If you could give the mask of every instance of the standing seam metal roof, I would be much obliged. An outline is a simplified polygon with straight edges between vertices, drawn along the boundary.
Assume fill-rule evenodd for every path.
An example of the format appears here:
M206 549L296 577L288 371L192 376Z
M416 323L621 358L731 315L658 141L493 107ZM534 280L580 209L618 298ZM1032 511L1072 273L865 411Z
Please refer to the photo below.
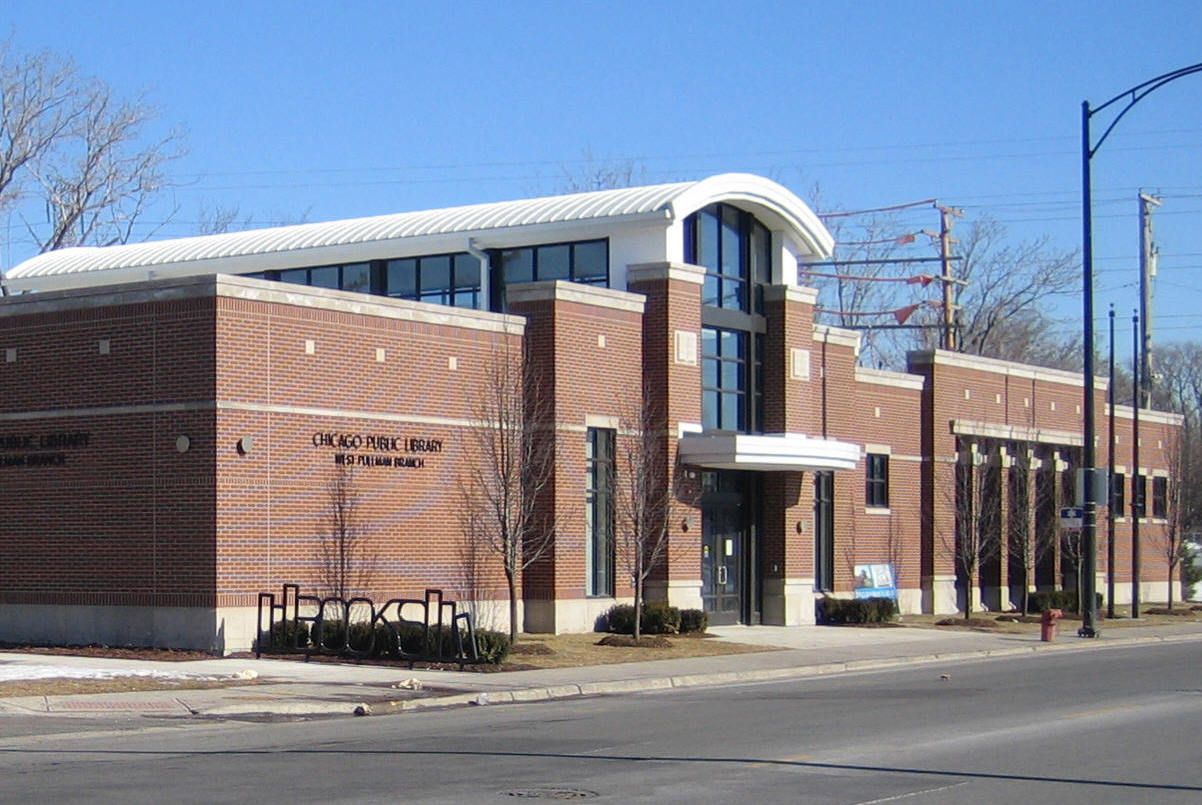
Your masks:
M799 230L819 253L829 251L831 238L811 211L786 188L761 177L744 174L724 174L697 181L627 188L386 215L108 247L77 247L44 253L23 262L7 273L7 280L57 276L110 269L151 267L169 264L307 250L315 248L436 235L495 230L567 222L662 213L666 218L682 216L722 198L757 200L774 209Z

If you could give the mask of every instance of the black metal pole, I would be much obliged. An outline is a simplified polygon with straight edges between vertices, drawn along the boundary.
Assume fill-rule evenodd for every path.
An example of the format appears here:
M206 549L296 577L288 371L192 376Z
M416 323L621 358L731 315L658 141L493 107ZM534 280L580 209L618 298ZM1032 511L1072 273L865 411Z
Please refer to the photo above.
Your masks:
M1090 106L1088 101L1082 102L1082 211L1083 233L1083 346L1084 350L1083 391L1084 439L1082 457L1084 486L1081 549L1082 560L1079 572L1082 577L1081 589L1083 601L1079 602L1083 622L1077 634L1081 637L1088 638L1097 637L1096 574L1096 498L1094 483L1096 425L1094 391L1094 352L1092 238L1091 187Z
M1144 485L1140 471L1139 445L1140 437L1139 419L1140 399L1140 363L1141 357L1139 319L1138 312L1134 312L1132 317L1133 333L1133 377L1132 390L1133 394L1132 473L1132 597L1131 614L1133 618L1140 618L1140 586L1141 576L1140 535L1140 520L1144 513Z
M1109 410L1108 458L1107 543L1107 619L1115 619L1115 560L1115 521L1117 514L1114 508L1115 496L1114 491L1116 459L1115 452L1115 405L1116 401L1115 386L1115 311L1112 303L1109 310L1109 372L1108 395Z
M1092 246L1091 186L1090 163L1093 155L1130 109L1150 93L1171 82L1194 73L1202 73L1202 62L1165 73L1135 86L1092 109L1088 100L1082 102L1082 184L1084 361L1083 376L1084 423L1083 470L1084 480L1082 542L1083 561L1079 573L1085 573L1081 593L1087 600L1081 603L1082 625L1078 632L1081 637L1097 637L1096 622L1096 493L1094 485L1096 450L1096 426L1094 404L1093 279ZM1122 101L1126 102L1102 133L1096 145L1091 143L1090 116ZM1138 561L1138 553L1132 560Z

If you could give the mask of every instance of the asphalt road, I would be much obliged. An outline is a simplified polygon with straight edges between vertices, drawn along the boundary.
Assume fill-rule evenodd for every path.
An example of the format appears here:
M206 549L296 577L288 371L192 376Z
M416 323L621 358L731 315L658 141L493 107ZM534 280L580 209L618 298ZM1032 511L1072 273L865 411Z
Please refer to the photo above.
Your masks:
M500 802L530 799L592 799L615 802L963 803L1202 802L1202 643L1194 642L911 668L791 682L671 691L523 705L489 706L381 717L266 724L177 722L168 726L76 735L11 736L0 738L0 802Z

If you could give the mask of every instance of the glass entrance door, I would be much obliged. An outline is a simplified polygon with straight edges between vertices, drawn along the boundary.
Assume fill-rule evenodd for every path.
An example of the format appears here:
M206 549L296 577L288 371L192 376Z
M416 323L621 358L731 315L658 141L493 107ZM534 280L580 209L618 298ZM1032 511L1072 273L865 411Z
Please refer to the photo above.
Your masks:
M703 605L711 623L718 625L744 622L745 578L747 571L748 529L747 502L740 484L728 473L718 473L702 499L702 593Z

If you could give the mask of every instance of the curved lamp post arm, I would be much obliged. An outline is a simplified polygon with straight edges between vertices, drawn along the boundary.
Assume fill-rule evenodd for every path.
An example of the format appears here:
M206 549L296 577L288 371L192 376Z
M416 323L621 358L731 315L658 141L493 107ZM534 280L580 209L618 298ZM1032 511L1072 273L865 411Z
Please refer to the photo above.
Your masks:
M1180 68L1144 82L1121 93L1095 108L1090 109L1086 101L1086 108L1090 117L1099 112L1124 99L1128 101L1104 131L1096 144L1091 146L1087 143L1087 155L1090 159L1100 148L1108 136L1118 123L1132 107L1146 96L1157 89L1182 77L1195 73L1202 72L1202 62L1186 67Z

